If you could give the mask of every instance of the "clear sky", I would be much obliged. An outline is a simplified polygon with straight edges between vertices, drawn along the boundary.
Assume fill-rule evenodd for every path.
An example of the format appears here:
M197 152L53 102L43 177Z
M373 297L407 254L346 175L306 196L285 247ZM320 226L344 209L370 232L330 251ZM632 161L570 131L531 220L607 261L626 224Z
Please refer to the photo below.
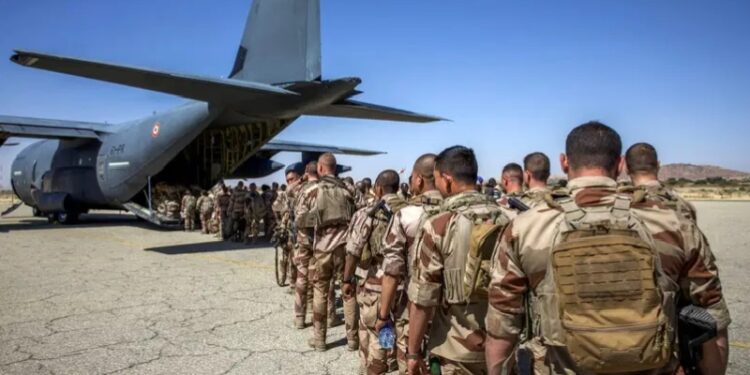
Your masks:
M750 21L750 1L491 1L374 1L322 0L323 78L357 76L363 79L361 100L443 116L454 122L422 125L309 117L300 119L280 135L279 139L351 146L386 151L387 155L367 158L343 157L341 161L354 167L353 177L373 176L383 168L408 168L417 155L459 143L473 147L479 158L481 176L496 176L507 161L520 161L527 152L540 150L556 160L564 145L564 137L573 126L595 118L619 130L626 145L645 140L657 146L663 162L709 163L750 172ZM213 76L226 76L231 68L249 7L250 0L145 1L112 2L61 0L39 0L4 4L0 13L0 55L10 56L14 48L30 49L159 69ZM3 58L0 62L0 114L115 122L133 119L177 105L185 99L132 88L20 67ZM0 150L0 171L7 182L12 149ZM281 154L276 160L286 163L294 161L295 154Z

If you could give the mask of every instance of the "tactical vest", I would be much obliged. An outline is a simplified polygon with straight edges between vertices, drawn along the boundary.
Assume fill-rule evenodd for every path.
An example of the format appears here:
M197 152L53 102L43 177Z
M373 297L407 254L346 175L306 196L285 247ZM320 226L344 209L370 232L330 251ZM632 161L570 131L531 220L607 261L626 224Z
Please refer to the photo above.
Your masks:
M487 301L490 278L490 270L495 243L503 228L509 223L509 219L493 201L481 193L476 193L468 196L463 199L451 200L443 203L442 212L449 212L453 214L448 224L443 242L444 270L443 297L448 304L463 304Z
M613 206L595 206L582 210L570 196L556 202L565 212L552 246L545 276L531 296L532 334L542 336L548 345L565 346L574 361L580 369L595 373L631 372L662 368L671 360L675 327L675 296L679 288L663 273L656 244L640 218L631 211L631 197L618 194Z
M382 260L382 250L383 240L387 231L389 223L393 215L397 213L403 208L407 206L407 202L399 198L397 199L392 199L389 206L384 202L373 207L368 214L372 221L370 234L368 240L365 245L360 258L359 267L366 270L370 268L373 263L380 264Z
M213 201L210 197L206 196L204 196L199 207L199 209L202 214L207 214L213 211Z
M300 221L303 228L321 228L338 225L347 225L351 219L355 209L352 198L344 183L336 177L328 176L323 176L316 185L317 193L314 207L308 212L304 214Z

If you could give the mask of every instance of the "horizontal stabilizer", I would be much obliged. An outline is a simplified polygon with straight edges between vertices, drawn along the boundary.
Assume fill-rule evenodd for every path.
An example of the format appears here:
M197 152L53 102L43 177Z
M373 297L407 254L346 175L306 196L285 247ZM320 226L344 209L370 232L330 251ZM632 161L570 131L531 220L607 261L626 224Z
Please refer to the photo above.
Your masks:
M310 144L296 142L282 141L271 141L261 147L261 151L284 152L320 153L320 154L328 152L338 154L364 156L369 156L381 154L384 154L384 152L368 150L334 146Z
M100 133L110 133L110 125L99 123L94 123L35 118L8 116L0 116L0 138L11 136L15 136L33 138L71 138L98 139Z
M442 118L430 115L421 114L404 110L361 102L350 100L345 100L315 110L304 114L309 115L350 118L379 120L422 123L447 120Z
M164 72L140 68L45 54L17 50L15 55L11 56L12 61L24 66L57 72L161 92L207 102L228 104L255 100L265 97L273 96L298 95L293 92L267 84L239 80L203 77Z

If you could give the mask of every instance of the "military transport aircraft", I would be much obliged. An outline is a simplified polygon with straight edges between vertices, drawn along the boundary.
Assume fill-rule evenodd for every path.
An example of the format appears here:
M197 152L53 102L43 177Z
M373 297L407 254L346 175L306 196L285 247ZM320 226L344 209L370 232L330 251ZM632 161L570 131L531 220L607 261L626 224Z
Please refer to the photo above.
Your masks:
M10 60L23 66L79 76L181 96L192 100L176 108L141 119L114 125L98 123L4 116L0 116L0 146L10 136L47 139L30 145L20 152L12 164L11 184L14 191L24 203L33 207L36 214L61 222L70 222L89 209L126 209L158 225L168 223L167 219L152 210L152 183L207 187L224 178L248 178L265 176L283 167L269 158L279 151L301 151L303 163L326 151L350 154L371 155L370 151L271 140L301 115L326 116L412 122L428 122L442 120L437 117L355 101L350 98L361 93L355 89L362 81L358 78L321 79L320 0L254 0L231 73L227 79L186 75L20 50L16 50Z

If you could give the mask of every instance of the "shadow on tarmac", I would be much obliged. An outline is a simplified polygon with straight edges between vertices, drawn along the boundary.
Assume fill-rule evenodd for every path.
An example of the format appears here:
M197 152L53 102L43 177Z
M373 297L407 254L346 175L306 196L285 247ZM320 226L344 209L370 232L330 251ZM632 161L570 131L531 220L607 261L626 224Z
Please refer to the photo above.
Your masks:
M82 227L87 228L109 227L126 225L156 230L166 230L140 220L134 216L129 214L105 213L96 213L94 214L85 214L81 215L78 222L64 225L55 223L55 224L48 223L48 219L31 216L20 216L10 217L18 221L6 224L0 219L0 232L20 231L29 230L41 230Z
M192 243L187 244L163 246L143 249L146 251L156 252L167 255L173 255L197 253L219 252L226 251L245 250L263 248L268 248L272 246L269 242L262 241L254 244L245 244L240 242L222 241L214 241L210 242Z

